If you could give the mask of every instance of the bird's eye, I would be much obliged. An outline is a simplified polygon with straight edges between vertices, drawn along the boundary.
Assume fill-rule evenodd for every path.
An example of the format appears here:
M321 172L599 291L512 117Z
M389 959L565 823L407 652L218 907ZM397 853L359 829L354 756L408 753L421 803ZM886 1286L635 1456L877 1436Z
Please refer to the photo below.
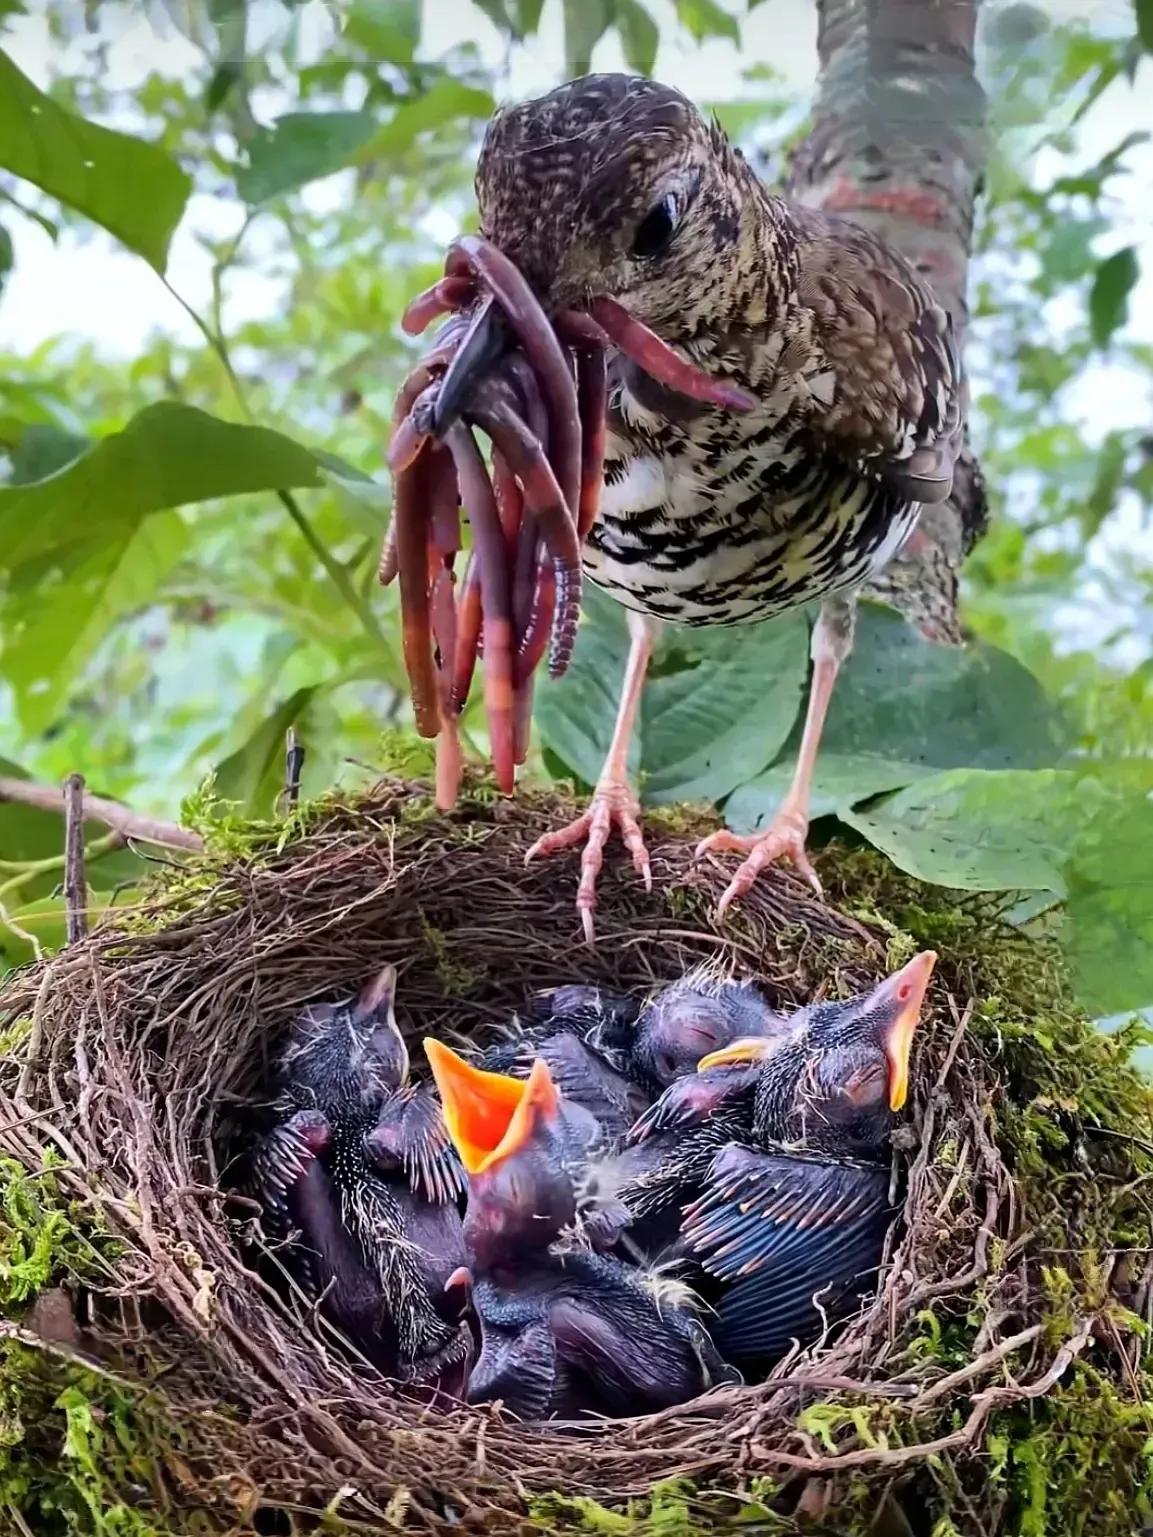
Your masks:
M638 258L650 258L661 254L668 246L676 230L680 210L676 197L669 193L643 219L634 236L631 253Z

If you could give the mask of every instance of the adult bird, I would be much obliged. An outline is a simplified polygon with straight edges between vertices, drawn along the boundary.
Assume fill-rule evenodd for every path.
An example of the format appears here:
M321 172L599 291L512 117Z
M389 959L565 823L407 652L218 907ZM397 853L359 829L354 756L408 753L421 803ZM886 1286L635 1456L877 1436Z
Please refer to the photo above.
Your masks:
M811 779L835 678L852 644L856 594L910 539L921 507L948 498L963 434L963 384L949 316L911 266L877 236L851 222L774 197L717 125L706 121L682 93L643 77L601 73L574 80L536 100L499 111L487 130L475 179L482 233L518 265L548 310L590 309L610 299L715 378L731 382L747 410L729 411L671 392L618 353L611 354L608 435L599 515L582 552L586 572L629 610L630 644L614 734L591 804L577 820L538 839L529 858L585 842L577 904L590 941L603 850L615 825L647 886L652 874L626 765L643 684L661 622L726 626L758 621L816 601L809 705L792 785L767 831L749 838L722 831L704 840L699 851L735 851L745 856L719 902L722 914L769 863L785 855L819 892L820 884L806 852ZM508 341L493 307L486 328L446 377L437 409L438 431L446 428Z

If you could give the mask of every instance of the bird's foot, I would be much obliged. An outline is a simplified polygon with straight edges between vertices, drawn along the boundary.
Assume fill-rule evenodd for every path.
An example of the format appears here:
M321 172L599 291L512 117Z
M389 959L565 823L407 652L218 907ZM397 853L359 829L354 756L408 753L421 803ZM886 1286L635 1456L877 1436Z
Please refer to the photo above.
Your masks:
M640 802L627 783L611 779L598 784L588 808L569 825L546 833L536 841L525 856L526 865L537 856L552 854L585 841L576 905L580 914L586 944L594 944L594 914L596 906L596 881L603 864L604 850L613 827L617 827L648 892L652 889L651 865L639 822Z
M820 880L808 857L805 841L808 829L808 816L782 806L767 831L755 836L737 835L725 829L708 836L698 846L695 855L699 858L708 853L736 852L746 856L718 902L717 917L721 919L733 903L748 893L760 872L768 865L786 857L820 897L823 893Z

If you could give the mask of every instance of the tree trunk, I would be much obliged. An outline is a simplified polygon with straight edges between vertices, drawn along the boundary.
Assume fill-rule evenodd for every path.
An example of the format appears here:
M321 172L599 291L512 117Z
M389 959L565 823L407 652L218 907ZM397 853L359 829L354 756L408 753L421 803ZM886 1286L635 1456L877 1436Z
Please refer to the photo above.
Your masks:
M979 0L818 0L820 69L811 131L792 157L786 191L796 201L841 214L877 231L924 274L951 315L961 342L967 317L965 294L975 199L985 155L985 97L975 73L974 48ZM958 641L957 592L961 562L987 523L984 490L977 463L967 447L957 470L951 500L923 512L917 537L866 591L897 607L933 639Z

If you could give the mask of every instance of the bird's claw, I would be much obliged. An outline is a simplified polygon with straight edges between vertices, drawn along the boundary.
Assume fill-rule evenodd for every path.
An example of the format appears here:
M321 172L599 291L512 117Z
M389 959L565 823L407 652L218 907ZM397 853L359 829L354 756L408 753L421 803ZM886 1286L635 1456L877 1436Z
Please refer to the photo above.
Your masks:
M721 920L735 901L746 895L763 868L786 857L819 897L824 896L821 882L808 856L805 843L809 819L802 813L781 808L766 832L753 836L738 835L724 829L710 835L701 841L696 850L697 859L709 853L737 852L746 856L718 902L716 917Z
M598 786L587 809L567 826L547 832L534 843L525 856L526 865L538 856L552 854L574 846L584 840L586 845L581 860L581 876L576 899L586 943L591 946L595 943L594 916L596 905L596 881L603 864L604 850L614 825L618 828L626 848L632 856L634 868L643 881L647 892L651 892L653 883L650 860L639 821L639 801L627 784L612 781Z

